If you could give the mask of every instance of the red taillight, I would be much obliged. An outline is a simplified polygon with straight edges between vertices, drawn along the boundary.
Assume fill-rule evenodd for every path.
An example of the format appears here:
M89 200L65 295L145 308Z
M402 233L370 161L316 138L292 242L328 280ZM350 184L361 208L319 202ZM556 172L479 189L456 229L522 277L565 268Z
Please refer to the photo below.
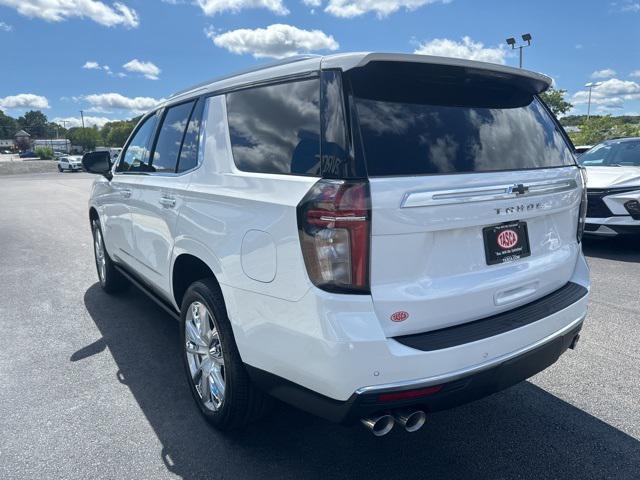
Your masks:
M300 238L304 260L311 281L320 288L330 291L358 293L369 293L370 203L369 186L367 181L319 180L298 205L298 222Z
M378 397L378 402L390 402L397 401L414 399L429 396L439 392L442 388L442 385L435 386L419 389L381 394Z

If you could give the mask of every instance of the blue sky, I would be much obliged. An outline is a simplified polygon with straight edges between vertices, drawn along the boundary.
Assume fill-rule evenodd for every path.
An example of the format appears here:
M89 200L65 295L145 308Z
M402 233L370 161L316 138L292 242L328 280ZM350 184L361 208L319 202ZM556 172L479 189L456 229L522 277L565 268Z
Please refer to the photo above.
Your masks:
M0 108L15 117L30 109L42 109L50 119L67 119L67 126L78 125L80 108L88 122L100 124L110 119L129 118L151 107L155 101L194 83L297 52L384 51L425 53L465 57L517 65L518 57L505 46L504 38L531 32L534 44L524 51L524 67L551 75L576 106L573 113L586 113L585 82L604 82L593 90L592 113L640 114L640 0L556 0L552 1L432 0L122 0L118 2L91 0L0 0Z

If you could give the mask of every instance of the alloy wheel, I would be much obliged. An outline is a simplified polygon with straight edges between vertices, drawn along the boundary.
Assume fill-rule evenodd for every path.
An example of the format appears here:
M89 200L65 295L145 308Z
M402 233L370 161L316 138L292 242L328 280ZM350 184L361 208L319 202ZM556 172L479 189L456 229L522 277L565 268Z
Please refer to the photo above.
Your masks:
M100 229L96 227L94 237L94 246L96 263L100 280L104 285L106 277L106 257L102 235Z
M219 333L213 317L203 302L195 301L189 306L185 323L185 349L191 377L195 388L204 406L211 411L218 411L224 402L226 381L226 373L222 348Z

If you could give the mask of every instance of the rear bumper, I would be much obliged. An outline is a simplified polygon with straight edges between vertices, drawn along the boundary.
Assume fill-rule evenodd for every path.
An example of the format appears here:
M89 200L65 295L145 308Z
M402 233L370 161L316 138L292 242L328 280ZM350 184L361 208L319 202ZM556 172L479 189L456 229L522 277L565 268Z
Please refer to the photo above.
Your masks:
M259 299L260 315L239 305L256 304L253 293L241 290L230 291L222 284L224 296L235 301L227 303L237 344L243 361L257 372L256 377L272 376L276 380L261 382L269 392L307 410L317 410L304 405L315 403L316 396L299 392L314 392L336 405L353 400L353 394L387 390L395 386L406 389L449 382L490 368L540 346L581 323L587 313L588 293L564 303L543 303L541 310L532 321L525 315L497 320L510 324L508 329L475 329L483 325L473 325L473 331L456 337L456 342L445 345L439 343L435 349L414 348L386 335L374 310L370 296L335 295L312 290L298 302L286 302L264 295ZM589 291L588 265L580 254L570 281ZM282 392L294 390L298 393L291 395ZM260 376L260 370L269 373Z
M550 366L570 347L576 342L583 324L584 316L549 338L513 355L480 367L470 372L457 372L445 377L425 379L408 383L360 388L347 401L337 401L277 376L251 366L247 366L251 378L258 386L275 397L313 414L338 423L352 423L365 416L398 408L410 406L432 412L452 408L484 397L502 390L523 381ZM425 388L430 386L433 393L423 397L407 400L381 401L381 395Z

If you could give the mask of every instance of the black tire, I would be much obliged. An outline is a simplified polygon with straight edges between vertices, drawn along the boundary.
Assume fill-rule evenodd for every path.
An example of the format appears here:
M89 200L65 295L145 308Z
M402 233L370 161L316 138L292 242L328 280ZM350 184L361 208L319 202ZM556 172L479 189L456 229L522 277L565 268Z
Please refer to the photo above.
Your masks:
M226 310L221 291L214 279L205 279L193 283L188 289L184 296L181 310L181 350L188 383L193 397L202 415L218 430L226 431L240 428L263 416L270 411L274 403L274 399L255 387L250 380L237 348L232 329ZM218 332L224 363L224 376L225 384L224 399L219 408L215 411L206 406L197 390L191 374L186 348L187 342L185 328L189 312L193 302L200 302L206 307Z
M59 172L62 173L63 173L63 170L61 166L59 164L57 167Z
M125 290L129 287L129 282L116 268L105 247L99 220L92 220L92 228L94 252L94 257L98 275L101 286L105 292L112 294L121 292ZM101 271L97 243L97 238L98 234L102 240L104 256L104 275Z

